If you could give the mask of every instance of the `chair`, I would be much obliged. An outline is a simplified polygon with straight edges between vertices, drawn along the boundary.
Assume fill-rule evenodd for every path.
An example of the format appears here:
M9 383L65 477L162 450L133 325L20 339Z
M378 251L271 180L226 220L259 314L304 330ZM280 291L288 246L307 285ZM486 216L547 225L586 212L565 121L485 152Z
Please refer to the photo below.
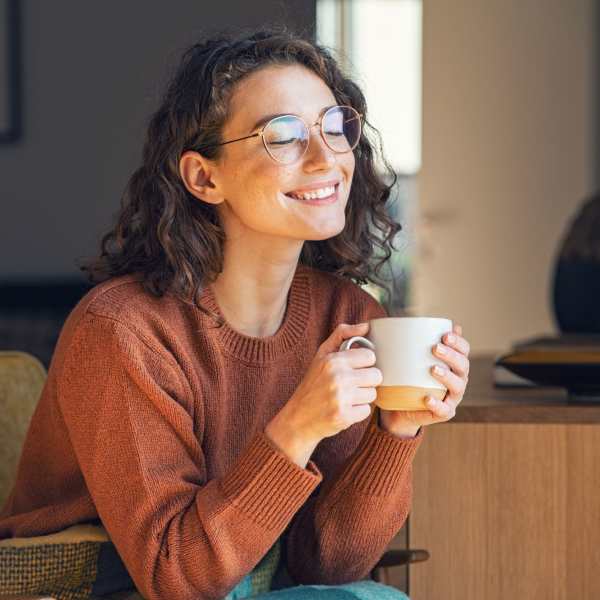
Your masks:
M375 582L387 583L387 569L391 567L403 566L404 565L426 561L430 556L429 551L422 549L396 549L388 550L380 559L371 572L370 576Z
M30 420L45 382L46 372L40 361L30 354L17 351L0 351L0 430L2 434L0 438L0 508L4 504L12 487L21 450ZM384 578L388 568L427 560L429 554L426 550L394 549L385 553L370 574L372 579L379 582ZM16 596L0 596L1 600L55 600L51 597L42 595L32 596ZM125 600L139 598L134 592L126 592L114 596Z
M13 483L20 454L30 420L45 382L46 372L44 367L39 360L27 353L15 351L0 351L0 433L0 500L0 507L4 505Z
M0 351L0 433L0 501L0 508L4 505L12 486L21 450L30 420L43 387L46 376L45 368L38 359L27 353L15 351ZM55 600L49 596L10 596L10 600Z

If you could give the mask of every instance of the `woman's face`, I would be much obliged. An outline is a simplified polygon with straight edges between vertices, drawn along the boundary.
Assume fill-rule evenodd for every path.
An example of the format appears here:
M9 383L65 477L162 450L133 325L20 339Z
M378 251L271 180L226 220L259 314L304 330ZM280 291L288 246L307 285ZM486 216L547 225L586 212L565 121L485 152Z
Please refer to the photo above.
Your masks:
M303 157L293 164L286 165L275 162L265 150L260 136L222 146L222 156L213 165L211 178L221 192L223 200L218 206L227 234L256 232L260 234L296 240L321 240L335 236L343 230L345 222L345 211L355 165L353 152L336 154L325 145L317 126L311 128L309 145ZM230 115L224 126L222 140L227 141L255 133L263 127L254 125L265 117L283 114L299 115L309 127L320 118L324 109L337 103L332 91L315 73L300 65L267 66L239 82L233 93L230 105ZM308 188L314 191L316 184L317 188L337 187L332 201L307 201L291 194L301 193Z

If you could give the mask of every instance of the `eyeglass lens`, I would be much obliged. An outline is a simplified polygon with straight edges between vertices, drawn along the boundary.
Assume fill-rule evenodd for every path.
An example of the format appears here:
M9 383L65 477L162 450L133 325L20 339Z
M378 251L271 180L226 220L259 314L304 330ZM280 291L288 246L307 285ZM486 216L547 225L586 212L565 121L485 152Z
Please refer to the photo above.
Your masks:
M308 146L309 140L309 132L304 122L298 117L291 115L285 115L274 119L268 124L263 133L263 139L268 152L276 161L289 164L301 158ZM349 152L356 146L360 138L361 128L360 118L358 114L353 108L344 106L336 106L327 110L323 116L322 123L323 136L326 144L333 151L337 153Z

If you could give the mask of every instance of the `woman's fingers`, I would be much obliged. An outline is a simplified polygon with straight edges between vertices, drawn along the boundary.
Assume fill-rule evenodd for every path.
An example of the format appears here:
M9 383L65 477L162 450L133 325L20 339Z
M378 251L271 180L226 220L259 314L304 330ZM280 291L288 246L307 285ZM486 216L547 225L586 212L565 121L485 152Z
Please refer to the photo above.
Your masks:
M337 357L340 361L345 361L346 364L353 369L358 369L362 370L375 364L376 360L376 355L371 349L362 347L354 347L348 350L336 353Z
M434 345L432 350L433 354L448 365L455 373L466 377L469 373L469 361L467 357L458 351L454 350L449 346L441 343Z
M443 373L438 373L436 364L431 370L432 375L446 387L451 395L458 396L463 395L465 388L465 380L446 368L442 368Z
M317 352L317 356L323 358L329 354L338 352L339 348L343 341L351 337L358 336L363 336L367 334L369 329L368 321L363 323L355 324L349 324L343 323L338 325L330 335L320 346Z
M443 342L468 357L470 352L470 345L468 341L462 336L462 328L459 324L454 326L453 333L445 334L443 337Z
M447 396L445 400L440 400L433 398L427 401L427 405L431 412L435 420L434 422L447 421L453 418L456 412L456 404Z
M364 387L360 388L356 388L352 396L352 405L354 406L362 404L372 403L376 398L377 393L375 387Z
M359 387L372 387L379 386L383 380L383 375L380 369L376 367L370 367L353 370L354 383Z

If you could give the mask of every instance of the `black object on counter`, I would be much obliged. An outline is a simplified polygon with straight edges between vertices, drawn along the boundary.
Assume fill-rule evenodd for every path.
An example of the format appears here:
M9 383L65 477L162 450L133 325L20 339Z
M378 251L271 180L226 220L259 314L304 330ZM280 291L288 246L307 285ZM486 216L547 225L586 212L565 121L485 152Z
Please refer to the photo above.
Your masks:
M553 275L553 307L556 321L561 332L568 333L600 333L600 191L586 202L573 218L560 247Z

